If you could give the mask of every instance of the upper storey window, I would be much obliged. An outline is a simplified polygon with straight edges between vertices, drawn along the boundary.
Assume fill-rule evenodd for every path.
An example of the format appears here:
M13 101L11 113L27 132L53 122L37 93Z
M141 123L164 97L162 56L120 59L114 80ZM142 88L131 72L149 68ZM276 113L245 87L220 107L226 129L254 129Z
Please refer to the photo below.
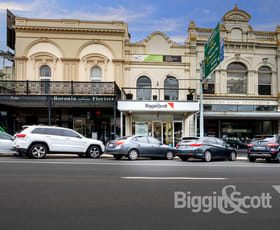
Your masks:
M150 78L149 78L145 76L141 76L137 81L137 100L151 100L151 82Z
M271 95L271 86L272 76L272 72L270 68L271 67L263 66L259 68L258 73L258 94L261 95Z
M227 93L230 94L246 94L247 92L247 69L245 65L241 63L237 62L234 62L229 65L227 69Z
M96 66L95 66L91 68L90 75L90 80L93 81L101 82L102 80L102 71L100 67Z
M167 100L178 100L178 80L174 77L167 77L164 82L164 99Z

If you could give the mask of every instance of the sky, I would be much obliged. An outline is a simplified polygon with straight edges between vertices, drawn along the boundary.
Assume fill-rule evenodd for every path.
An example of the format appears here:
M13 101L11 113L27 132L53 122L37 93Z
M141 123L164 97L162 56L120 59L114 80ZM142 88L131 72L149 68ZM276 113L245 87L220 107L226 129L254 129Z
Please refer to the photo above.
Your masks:
M128 25L128 30L131 35L131 42L136 42L144 39L155 31L161 31L176 42L183 43L187 37L187 31L189 23L193 20L198 27L214 28L218 21L222 19L223 15L237 4L239 8L249 13L252 17L249 23L254 30L269 31L275 31L277 25L280 25L280 0L160 0L140 0L81 0L77 1L71 0L0 0L0 9L10 9L16 16L34 18L71 19L107 21L125 21Z

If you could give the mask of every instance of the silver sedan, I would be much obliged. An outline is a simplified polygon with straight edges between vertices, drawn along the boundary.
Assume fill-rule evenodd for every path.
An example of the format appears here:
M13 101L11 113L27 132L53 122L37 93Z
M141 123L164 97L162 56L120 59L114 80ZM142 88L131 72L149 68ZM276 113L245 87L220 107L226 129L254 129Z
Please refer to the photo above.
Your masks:
M13 136L10 135L6 133L0 132L0 152L1 154L5 154L16 153L14 148L13 145L13 140L14 140Z

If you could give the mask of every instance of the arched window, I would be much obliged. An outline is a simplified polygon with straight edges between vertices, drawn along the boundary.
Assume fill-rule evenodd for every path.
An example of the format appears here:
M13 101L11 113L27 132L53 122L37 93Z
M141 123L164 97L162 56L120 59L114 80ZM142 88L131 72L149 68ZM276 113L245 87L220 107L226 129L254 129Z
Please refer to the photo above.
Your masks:
M261 95L271 95L271 89L272 73L271 68L266 66L263 66L259 68L258 73L258 94Z
M137 81L137 100L151 100L151 81L148 77L144 76L141 76Z
M40 93L42 94L46 94L47 96L50 92L50 87L51 73L51 69L48 65L44 65L40 67L39 72L39 78L41 82L40 85Z
M95 66L91 68L90 75L90 79L91 81L95 81L99 82L102 81L102 71L100 67L96 66Z
M164 99L167 100L178 100L178 82L176 78L174 77L169 77L169 76L165 79L164 84Z
M43 65L42 67L41 65L39 72L39 76L40 80L50 80L51 78L51 68L47 65Z
M245 65L241 63L237 62L234 62L229 65L227 69L227 93L230 94L246 94L247 92L247 69Z

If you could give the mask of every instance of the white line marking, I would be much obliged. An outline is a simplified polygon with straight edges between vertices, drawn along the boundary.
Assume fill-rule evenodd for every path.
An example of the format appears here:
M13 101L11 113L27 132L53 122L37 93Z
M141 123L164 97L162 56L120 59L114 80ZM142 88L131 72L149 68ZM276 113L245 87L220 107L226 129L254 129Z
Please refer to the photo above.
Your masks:
M280 164L270 165L272 164L259 163L245 164L243 163L237 164L230 162L223 164L219 165L219 164L204 163L192 162L187 163L183 162L175 162L171 164L163 163L148 163L132 162L128 163L124 162L125 163L117 162L81 162L75 161L77 162L71 161L46 161L48 160L42 161L32 160L28 161L24 160L16 160L14 161L0 161L0 163L5 164L53 164L74 165L108 165L129 166L158 166L163 167L161 166L178 167L240 167L261 168L280 168Z
M280 185L272 185L272 186L280 195Z
M203 178L187 177L121 177L122 179L137 180L228 180L228 178Z

